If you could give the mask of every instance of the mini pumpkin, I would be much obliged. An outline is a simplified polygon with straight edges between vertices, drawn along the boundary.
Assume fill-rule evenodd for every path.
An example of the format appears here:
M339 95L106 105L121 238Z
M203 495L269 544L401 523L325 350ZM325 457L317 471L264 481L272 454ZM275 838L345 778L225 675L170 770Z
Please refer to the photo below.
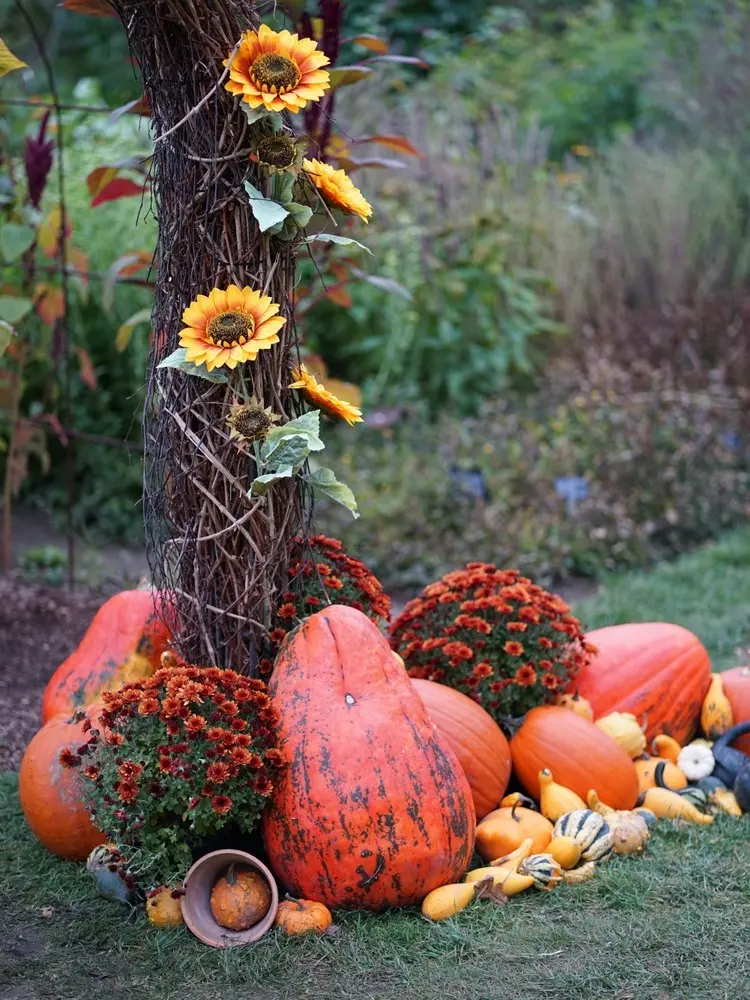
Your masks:
M677 764L679 753L681 749L679 742L672 737L666 734L660 734L654 737L651 746L653 756L660 757L673 763Z
M634 762L641 794L645 793L648 789L656 787L667 787L675 791L686 787L688 782L686 777L679 767L670 761L654 757L645 757ZM660 781L657 781L657 768L659 768ZM664 767L660 768L661 763Z
M637 720L636 716L630 713L614 712L598 719L595 723L600 729L608 734L632 759L636 759L646 751L646 737Z
M290 936L299 936L307 934L324 934L332 922L332 916L330 911L324 904L306 899L287 899L279 904L275 920L275 926L279 927L284 933Z
M146 914L151 925L159 929L171 929L175 928L183 923L181 904L181 898L184 893L182 887L172 888L162 886L148 894L146 901Z
M606 818L612 832L613 838L613 848L615 854L628 855L640 853L645 849L646 844L650 838L649 828L643 816L634 811L615 811Z
M548 853L559 863L562 868L567 870L575 867L578 863L583 849L581 845L574 837L568 836L559 836L552 839L548 847Z
M501 808L488 814L477 826L475 846L477 852L485 863L507 855L519 848L527 838L532 838L533 852L544 852L551 838L553 826L551 822L536 811L515 804L509 808Z
M553 889L562 879L562 866L550 853L531 855L521 862L518 869L518 874L533 877L536 888L547 891Z
M612 833L607 821L600 814L586 808L575 810L565 815L558 820L554 828L554 836L571 836L580 843L582 849L581 856L581 861L603 861L613 853L613 840Z
M696 782L712 774L715 766L715 758L711 749L701 744L691 743L680 749L677 765L689 781Z
M244 931L255 925L267 914L271 904L271 890L265 877L256 870L237 870L233 864L225 876L217 881L212 890L210 898L210 908L215 920L223 927L235 931Z

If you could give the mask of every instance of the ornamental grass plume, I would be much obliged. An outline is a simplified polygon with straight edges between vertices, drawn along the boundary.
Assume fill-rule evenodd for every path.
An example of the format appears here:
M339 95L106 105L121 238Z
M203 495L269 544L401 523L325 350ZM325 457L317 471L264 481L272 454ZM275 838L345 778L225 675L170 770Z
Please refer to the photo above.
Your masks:
M391 628L391 645L402 657L411 677L433 680L458 689L484 707L497 721L522 715L532 707L556 700L580 668L589 661L596 648L586 642L581 624L564 601L513 570L500 570L492 564L469 563L464 570L451 572L426 588L420 597L410 602Z

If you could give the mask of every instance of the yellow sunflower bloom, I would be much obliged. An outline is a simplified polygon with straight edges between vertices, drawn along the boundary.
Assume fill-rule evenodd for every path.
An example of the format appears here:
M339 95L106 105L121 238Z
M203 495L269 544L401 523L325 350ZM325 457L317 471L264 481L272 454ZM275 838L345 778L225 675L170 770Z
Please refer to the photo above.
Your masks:
M287 388L300 390L310 404L332 417L343 419L350 425L363 421L361 409L339 398L325 389L307 369L304 364L292 369L292 376L294 380Z
M241 96L242 101L252 108L264 107L266 111L282 112L286 110L297 112L305 107L308 102L317 102L330 86L329 73L321 68L330 62L329 58L319 50L315 39L302 39L286 30L277 33L264 24L256 31L243 32L240 46L233 61L225 88L232 94Z
M303 169L328 205L338 208L349 214L358 215L366 224L372 214L372 208L360 191L353 183L343 169L335 169L330 165L315 159L304 159L302 165Z
M182 317L185 328L180 331L180 346L186 348L186 360L196 364L205 364L209 371L225 365L233 369L240 363L254 360L260 350L267 349L279 341L278 332L285 323L285 318L278 316L280 306L259 292L248 287L241 288L232 284L225 289L213 288L208 296L201 295L185 309Z

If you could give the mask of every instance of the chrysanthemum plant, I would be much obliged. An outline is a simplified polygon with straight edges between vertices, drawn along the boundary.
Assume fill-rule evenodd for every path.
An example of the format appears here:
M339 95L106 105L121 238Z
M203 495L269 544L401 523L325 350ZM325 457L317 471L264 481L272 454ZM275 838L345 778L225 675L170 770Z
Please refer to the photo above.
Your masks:
M595 649L585 639L580 622L570 612L569 606L560 598L512 570L501 570L491 564L469 563L464 570L448 573L439 581L426 587L420 597L410 602L391 628L392 647L402 656L411 676L443 683L471 696L499 721L508 724L535 706L555 701L581 667L588 662Z
M230 670L196 667L170 658L150 679L125 686L120 691L103 695L103 709L92 727L90 722L86 741L76 751L62 751L61 765L78 769L82 779L82 794L96 825L126 858L130 872L139 875L144 887L180 881L191 863L193 849L228 827L249 835L257 825L281 758L273 736L278 717L261 680L244 677Z

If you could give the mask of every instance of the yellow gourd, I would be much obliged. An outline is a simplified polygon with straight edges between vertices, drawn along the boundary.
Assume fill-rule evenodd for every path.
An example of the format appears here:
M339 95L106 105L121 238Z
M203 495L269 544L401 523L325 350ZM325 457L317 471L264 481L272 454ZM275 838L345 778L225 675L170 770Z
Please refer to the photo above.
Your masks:
M615 812L613 808L601 802L596 791L592 789L587 792L587 804L590 809L606 817L606 816Z
M553 822L557 821L560 817L577 809L586 808L586 803L573 791L555 782L552 773L547 767L539 771L540 797L540 810L543 816Z
M536 880L532 876L522 875L516 872L510 872L505 878L497 887L505 896L510 897L514 896L524 891L534 885Z
M696 807L674 791L663 788L651 788L646 791L642 804L659 818L666 819L682 819L700 825L706 825L713 822L712 816L702 814Z
M568 836L554 837L548 846L547 851L560 865L564 869L570 869L575 867L578 863L580 859L582 851L582 846L575 838Z
M712 674L710 686L702 705L700 719L702 731L707 738L714 740L725 733L733 724L733 714L731 704L725 693L722 679L720 674Z
M454 916L469 905L477 894L478 885L463 883L459 884L449 884L438 888L430 892L422 902L422 915L433 921L441 921Z
M160 929L172 929L183 923L181 904L182 888L173 889L163 886L149 894L146 900L146 914L151 925Z
M736 817L741 817L743 813L733 792L727 789L716 789L709 794L709 801L716 805L725 814Z
M593 878L595 873L595 862L590 861L573 870L563 872L563 882L567 884L579 884L587 881Z
M636 759L646 751L646 737L637 720L635 714L615 712L596 720L595 725L610 736L632 759Z
M487 866L469 871L464 878L464 883L476 883L484 880L491 879L494 886L499 887L508 874L516 872L522 861L532 853L533 845L533 838L527 838L516 850L505 856L497 859Z
M516 866L533 852L533 846L534 842L532 838L527 838L513 851L489 862L489 867L500 866L505 866L512 867L515 862Z
M679 742L669 735L663 734L655 736L652 742L652 751L654 756L667 760L676 765L681 748Z
M678 790L687 787L688 781L684 774L677 765L666 759L645 757L634 762L639 784L640 792L645 792L649 789L657 786L656 771L660 764L664 765L660 772L661 783L671 789Z

